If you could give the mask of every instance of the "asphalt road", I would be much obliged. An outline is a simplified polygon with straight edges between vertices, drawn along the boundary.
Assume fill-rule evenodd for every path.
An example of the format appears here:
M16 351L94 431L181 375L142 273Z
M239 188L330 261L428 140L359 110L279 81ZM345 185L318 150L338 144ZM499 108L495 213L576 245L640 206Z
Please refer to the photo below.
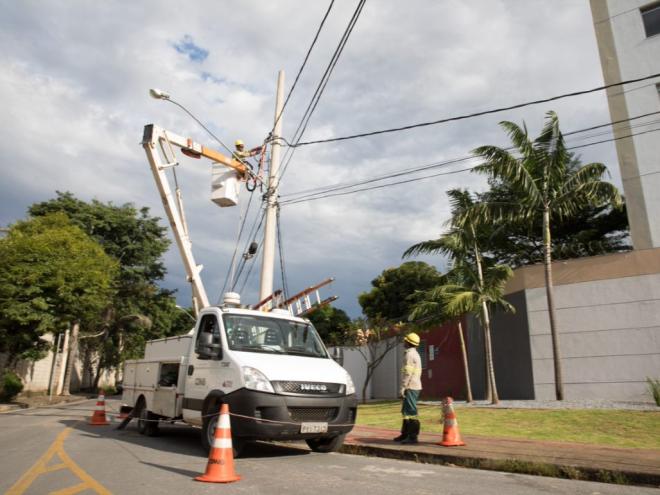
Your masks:
M162 425L160 437L141 436L131 424L125 431L115 431L115 425L91 427L86 421L96 402L88 401L81 404L0 414L0 492L12 495L56 493L62 495L78 493L121 494L160 494L191 495L199 493L302 494L415 494L502 494L512 495L545 494L657 494L658 490L651 488L623 486L484 471L340 454L315 454L299 446L259 444L249 447L245 457L235 461L237 473L242 476L242 481L221 485L200 483L192 479L205 471L207 460L201 450L198 430L185 426ZM108 401L108 409L119 407L117 401Z

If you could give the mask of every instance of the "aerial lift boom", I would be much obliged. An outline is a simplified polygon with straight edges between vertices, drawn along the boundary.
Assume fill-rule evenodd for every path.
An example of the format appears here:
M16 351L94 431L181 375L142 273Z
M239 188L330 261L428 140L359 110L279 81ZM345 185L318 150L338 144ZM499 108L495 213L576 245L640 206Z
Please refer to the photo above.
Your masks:
M165 171L169 168L178 165L173 146L180 148L183 153L194 158L205 157L218 164L220 169L225 171L216 185L214 201L221 206L235 206L236 181L245 177L248 172L245 164L235 159L228 157L217 151L163 129L153 124L144 127L142 145L145 150L155 180L174 236L183 261L188 280L192 284L193 300L193 308L196 315L200 309L209 306L209 300L200 275L203 265L196 265L192 251L192 244L189 236L182 205L180 193L177 186L176 201L173 197Z

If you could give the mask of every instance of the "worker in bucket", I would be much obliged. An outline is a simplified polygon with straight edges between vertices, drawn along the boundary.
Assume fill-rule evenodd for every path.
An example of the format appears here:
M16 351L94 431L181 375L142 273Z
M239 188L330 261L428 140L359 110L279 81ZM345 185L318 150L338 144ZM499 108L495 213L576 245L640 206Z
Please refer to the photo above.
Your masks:
M420 430L420 423L418 418L417 401L422 388L421 381L421 371L422 369L421 358L417 350L420 342L420 338L416 333L410 332L404 338L404 345L405 349L404 354L403 365L401 371L401 382L400 395L402 399L402 411L403 421L400 435L393 440L405 444L414 444L418 443L418 437Z
M235 159L242 161L247 158L252 157L258 154L263 150L261 146L254 148L250 150L246 150L244 143L242 140L239 139L235 141L235 150L233 153Z

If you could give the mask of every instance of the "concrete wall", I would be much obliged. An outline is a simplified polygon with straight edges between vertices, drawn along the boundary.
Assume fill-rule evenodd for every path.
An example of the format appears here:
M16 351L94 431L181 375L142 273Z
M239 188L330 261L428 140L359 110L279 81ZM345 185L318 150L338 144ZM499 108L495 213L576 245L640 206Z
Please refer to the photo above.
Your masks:
M599 398L634 401L650 401L646 378L660 378L660 273L616 279L591 281L557 286L555 292L565 395L566 399ZM526 291L535 395L540 400L554 399L554 379L551 341L545 288L534 288Z
M22 380L24 385L23 392L38 393L48 393L52 373L53 394L57 395L61 392L68 352L64 351L62 341L58 352L48 351L45 357L37 361L20 360L16 366L16 371ZM93 376L91 372L83 373L84 367L93 373L94 367L85 367L82 360L84 356L79 355L73 370L70 389L74 392L91 387L93 380ZM99 386L114 386L114 371L103 372L99 382ZM6 366L6 356L0 354L0 367ZM52 343L54 337L50 334L45 334L42 339Z
M366 394L366 399L394 399L398 397L399 381L399 377L398 372L400 365L402 350L402 346L399 346L389 351L376 369L370 382L367 387ZM349 373L355 385L358 397L362 398L362 388L366 380L367 368L367 361L357 347L342 347L344 357L343 366ZM368 356L368 350L365 345L360 349ZM334 348L330 348L331 354Z
M402 359L403 349L403 345L400 344L388 352L377 368L372 379L372 398L377 399L396 399L398 396L400 376L399 375L400 364ZM385 343L381 343L380 353L385 349Z

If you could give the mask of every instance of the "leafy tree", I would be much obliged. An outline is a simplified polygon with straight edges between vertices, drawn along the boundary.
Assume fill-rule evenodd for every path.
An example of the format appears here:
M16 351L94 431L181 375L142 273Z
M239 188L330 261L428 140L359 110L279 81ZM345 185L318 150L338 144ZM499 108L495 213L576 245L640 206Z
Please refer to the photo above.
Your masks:
M49 332L61 332L71 323L98 318L102 311L109 305L114 292L114 281L118 273L118 263L105 253L102 247L60 213L55 213L15 224L10 229L7 237L0 239L0 351L8 353L10 366L19 358L37 359L48 346L40 337Z
M351 321L347 314L342 310L329 305L322 305L307 316L317 330L326 345L335 346L344 344L346 339L345 334L350 325Z
M362 386L362 401L366 404L366 391L371 380L377 368L390 351L398 346L401 342L401 334L404 328L401 323L391 324L381 318L371 322L362 318L358 318L352 322L348 330L349 342L352 341L358 351L365 361L367 367L365 380Z
M397 321L406 319L417 295L416 291L425 290L437 285L441 278L436 269L427 263L408 261L396 268L390 268L385 270L371 282L373 288L368 292L361 293L358 300L364 314L372 321L384 320Z
M86 332L101 337L85 341L84 348L97 353L96 383L103 368L120 367L123 359L140 356L146 340L183 332L185 317L176 306L172 292L160 289L157 284L164 276L165 272L162 257L169 245L165 227L161 226L157 217L150 217L148 208L137 209L132 204L116 205L95 200L88 203L78 199L68 192L58 192L55 199L32 205L29 210L31 215L40 216L55 212L63 212L77 225L100 243L107 253L119 261L119 274L115 284L116 292L111 305L102 321L88 321L83 327Z
M552 273L552 234L554 221L574 217L586 208L608 205L620 207L622 200L615 186L602 180L607 171L605 165L598 163L590 163L574 170L570 168L571 154L567 151L557 115L553 112L548 112L546 122L538 138L530 140L525 126L521 127L511 122L501 122L502 126L508 134L517 152L515 156L507 150L494 146L483 146L474 150L474 154L484 159L484 163L473 170L506 184L513 194L510 201L492 201L476 204L464 218L471 223L484 225L517 226L523 221L531 226L540 224L542 229L547 303L550 321L555 378L556 398L560 401L564 398L559 339L557 330Z

